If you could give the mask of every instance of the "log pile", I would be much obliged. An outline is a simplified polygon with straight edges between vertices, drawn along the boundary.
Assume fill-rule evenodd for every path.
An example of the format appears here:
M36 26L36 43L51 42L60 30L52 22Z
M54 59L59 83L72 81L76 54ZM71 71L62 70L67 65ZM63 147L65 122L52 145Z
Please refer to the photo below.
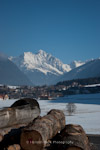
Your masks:
M88 138L85 132L81 126L80 125L68 124L70 125L66 125L64 129L58 134L53 138L52 143L52 149L55 150L53 149L62 150L90 150L90 146Z
M25 98L20 100L19 100L14 103L11 107L0 110L0 129L3 128L9 127L13 125L20 124L28 123L39 116L40 114L40 108L38 103L35 99L31 99Z
M5 128L1 128L0 131L0 142L3 140L4 136L8 134L13 130L17 130L17 129L25 127L27 124L20 124L18 125L12 125L11 127Z
M10 106L12 107L5 108L1 110L0 111L0 150L7 149L8 146L11 145L16 144L20 144L20 136L22 128L24 128L26 126L33 120L39 116L40 116L40 108L38 103L35 99L25 98L23 99L21 99L17 101L12 105Z
M40 117L40 109L39 105L37 101L32 99L22 99L15 102L11 107L0 111L1 120L0 121L0 150L57 150L91 150L88 138L86 135L85 131L83 129L80 125L72 125L74 124L65 125L66 122L64 113L60 110L54 109L48 112L48 114L42 117ZM3 116L4 118L4 124L3 121ZM17 109L18 110L20 111L18 113Z
M0 133L2 134L3 138L1 142L0 143L0 147L1 149L0 150L5 150L11 145L20 144L20 137L22 130L24 127L25 126L21 127L20 128L20 124L18 129L18 126L14 126L11 128L4 128L6 129L1 131L0 129ZM13 150L15 148L11 149ZM3 131L5 132L2 132Z
M24 129L21 135L21 145L24 150L31 150L29 149L36 150L42 150L46 145L48 140L51 139L60 131L65 127L65 118L64 114L61 110L57 110L53 109L55 110L51 110L46 116L39 118L34 121L33 122L33 123Z

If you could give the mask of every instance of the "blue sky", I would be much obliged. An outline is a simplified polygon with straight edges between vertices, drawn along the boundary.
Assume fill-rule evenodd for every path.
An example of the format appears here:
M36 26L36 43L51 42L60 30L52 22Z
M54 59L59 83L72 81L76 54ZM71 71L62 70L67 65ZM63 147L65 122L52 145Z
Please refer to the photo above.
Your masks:
M42 49L56 57L60 59L65 63L69 63L74 60L80 60L84 61L92 58L96 58L100 57L100 0L0 0L0 51L3 52L9 56L17 56L21 54L25 51L30 51L34 53L38 52L39 49Z

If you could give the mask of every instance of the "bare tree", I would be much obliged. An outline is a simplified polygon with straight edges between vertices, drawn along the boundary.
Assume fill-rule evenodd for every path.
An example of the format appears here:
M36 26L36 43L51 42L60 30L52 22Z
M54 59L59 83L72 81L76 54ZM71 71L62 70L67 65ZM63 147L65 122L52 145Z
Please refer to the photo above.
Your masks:
M76 105L73 103L68 103L66 106L66 111L70 117L73 113L75 113L76 109Z

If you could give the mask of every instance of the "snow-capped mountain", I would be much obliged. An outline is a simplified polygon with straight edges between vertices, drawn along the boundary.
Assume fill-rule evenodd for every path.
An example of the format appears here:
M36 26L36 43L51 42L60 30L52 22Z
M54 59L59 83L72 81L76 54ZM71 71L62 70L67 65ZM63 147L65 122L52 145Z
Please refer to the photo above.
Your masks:
M22 72L20 70L15 64L8 59L5 55L1 54L0 55L0 84L11 85L32 85L32 84L25 74Z
M80 66L84 65L86 62L78 61L74 61L70 63L70 66L71 70Z
M36 54L31 53L33 52L24 52L24 54L18 57L10 57L9 59L13 61L20 69L21 70L30 78L32 82L36 85L51 84L52 81L56 79L56 77L62 75L66 72L70 71L71 69L70 65L65 64L64 65L61 61L50 54L49 54L42 50L38 50L40 51Z
M18 57L10 57L9 59L14 62L23 73L27 75L27 76L31 81L34 85L43 85L47 84L47 85L51 84L55 84L55 83L60 81L76 79L81 78L95 77L100 76L100 70L99 72L100 64L100 59L94 59L83 62L79 61L74 61L70 64L64 64L58 59L42 50L39 50L39 52L35 54L34 54L31 52L26 52Z
M42 50L38 50L40 51L36 54L31 53L33 52L24 52L24 54L20 56L15 58L11 57L10 60L11 60L19 67L20 67L21 70L27 71L32 70L30 71L34 72L34 68L35 69L45 74L46 75L47 73L51 73L56 75L63 74L65 72L67 72L71 70L70 66L66 64L64 64L58 59L54 57L50 54L49 54Z
M86 61L85 64L82 65L74 69L73 69L67 73L66 73L56 80L56 82L69 80L76 79L88 78L93 77L100 77L100 68L99 70L100 66L100 58L96 59L93 59L89 61Z

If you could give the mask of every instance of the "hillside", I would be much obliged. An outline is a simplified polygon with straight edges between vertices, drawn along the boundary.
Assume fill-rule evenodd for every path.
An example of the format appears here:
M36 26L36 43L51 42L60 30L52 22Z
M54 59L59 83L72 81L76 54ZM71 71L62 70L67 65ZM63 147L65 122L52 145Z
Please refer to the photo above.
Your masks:
M11 85L32 85L32 83L30 81L23 72L21 72L17 66L6 57L2 56L1 54L0 56L0 84Z
M63 81L77 79L82 79L87 78L100 77L100 68L99 70L100 66L100 59L95 59L90 61L89 61L86 63L74 69L73 69L70 71L66 73L56 80L56 83L60 81Z

